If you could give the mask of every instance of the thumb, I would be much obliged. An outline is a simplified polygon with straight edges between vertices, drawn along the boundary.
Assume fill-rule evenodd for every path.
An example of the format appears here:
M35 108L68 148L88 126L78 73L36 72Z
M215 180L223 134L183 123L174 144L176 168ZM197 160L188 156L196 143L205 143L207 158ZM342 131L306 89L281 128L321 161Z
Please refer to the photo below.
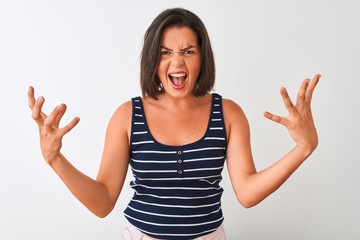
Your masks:
M266 111L263 114L265 118L266 118L273 121L278 123L284 125L284 118L273 114Z

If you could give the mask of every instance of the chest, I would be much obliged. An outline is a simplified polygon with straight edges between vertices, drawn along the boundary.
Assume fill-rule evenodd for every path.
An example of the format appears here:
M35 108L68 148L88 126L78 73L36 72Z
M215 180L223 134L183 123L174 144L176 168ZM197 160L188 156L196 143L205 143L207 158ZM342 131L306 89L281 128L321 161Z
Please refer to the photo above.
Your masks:
M145 106L144 109L146 117L147 124L151 134L158 142L166 145L179 146L184 145L195 142L200 139L204 136L207 130L208 125L210 116L211 104L207 104L205 105L186 110L178 111L166 111L165 109L148 107Z

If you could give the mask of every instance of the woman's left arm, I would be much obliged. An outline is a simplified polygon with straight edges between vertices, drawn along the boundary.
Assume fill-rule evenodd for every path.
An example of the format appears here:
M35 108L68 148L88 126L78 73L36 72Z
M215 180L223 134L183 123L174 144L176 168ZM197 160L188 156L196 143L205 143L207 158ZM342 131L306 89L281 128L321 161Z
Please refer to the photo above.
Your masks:
M318 138L311 111L311 101L313 92L319 80L320 76L318 73L310 82L310 79L305 79L302 84L298 93L296 104L293 104L285 88L280 90L284 103L290 115L283 117L277 116L267 112L263 113L265 117L286 127L296 144L294 148L273 165L259 172L256 171L251 152L250 141L250 132L248 123L245 115L239 106L230 101L224 101L224 116L228 134L227 164L232 185L238 200L244 207L248 208L256 205L281 186L312 152L314 151L318 144Z

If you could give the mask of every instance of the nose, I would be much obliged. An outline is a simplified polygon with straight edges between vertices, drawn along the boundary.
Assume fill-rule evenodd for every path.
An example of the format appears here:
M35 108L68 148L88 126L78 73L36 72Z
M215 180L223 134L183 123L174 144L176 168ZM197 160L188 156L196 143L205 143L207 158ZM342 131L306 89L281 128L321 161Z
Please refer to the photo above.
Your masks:
M184 60L181 52L175 52L174 51L173 56L171 60L171 64L175 66L180 66L184 64Z

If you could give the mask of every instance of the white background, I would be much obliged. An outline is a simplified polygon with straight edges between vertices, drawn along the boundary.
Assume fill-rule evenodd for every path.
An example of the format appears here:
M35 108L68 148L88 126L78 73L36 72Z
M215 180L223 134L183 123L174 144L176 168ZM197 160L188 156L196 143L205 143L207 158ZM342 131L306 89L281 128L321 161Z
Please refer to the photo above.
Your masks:
M158 13L169 7L185 7L197 14L204 22L209 32L215 56L217 70L215 91L239 104L245 112L250 122L253 154L258 171L270 166L294 146L285 128L266 119L261 115L265 110L282 115L287 114L278 90L284 85L294 99L302 80L321 72L322 77L313 97L313 111L320 139L320 145L313 154L283 186L263 202L250 209L244 209L236 200L225 169L223 185L225 191L222 202L228 239L360 239L359 146L359 102L360 37L360 2L355 0L269 1L170 1L88 1L82 0L50 1L0 0L0 78L1 84L0 105L0 239L120 239L124 218L122 213L132 194L129 184L129 174L114 211L106 219L99 219L77 201L42 158L39 146L38 130L27 105L27 89L29 85L35 86L36 96L43 95L46 100L44 110L48 113L58 104L63 102L69 105L63 123L68 123L75 115L81 118L79 125L64 138L62 151L72 164L95 179L100 162L107 123L118 105L141 93L139 85L139 60L144 32Z

